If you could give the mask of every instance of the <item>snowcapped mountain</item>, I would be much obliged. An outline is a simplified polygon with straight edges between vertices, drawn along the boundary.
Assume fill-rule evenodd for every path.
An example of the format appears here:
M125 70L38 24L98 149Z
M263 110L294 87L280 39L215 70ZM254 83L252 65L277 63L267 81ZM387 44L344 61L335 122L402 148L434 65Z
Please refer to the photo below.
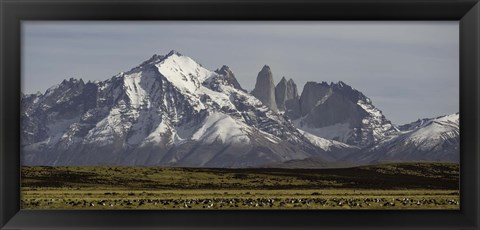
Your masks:
M346 157L346 160L362 164L380 162L397 161L440 161L459 162L460 154L459 145L460 141L459 124L459 113L428 119L423 119L399 127L401 132L387 139L381 141L372 145L358 153L352 154Z
M325 82L320 83L312 82L308 82L305 86L299 101L300 105L299 117L292 117L294 125L300 129L313 134L317 136L338 141L359 147L364 147L400 132L384 116L380 110L374 106L369 98L345 83L341 82L329 84Z
M386 161L459 161L459 114L423 120L396 127L392 125L365 95L342 82L328 84L307 82L300 97L294 82L284 78L275 86L271 69L266 64L258 75L255 89L251 94L243 89L228 66L224 66L214 71L208 70L189 57L172 50L168 55L155 55L131 70L120 73L104 81L86 82L72 78L50 88L43 94L22 95L21 135L22 165L148 165L190 167L340 167L341 165L364 164Z
M150 165L208 167L248 167L311 157L318 157L325 160L333 160L334 152L349 149L348 145L305 135L294 127L284 116L271 110L258 99L242 90L232 72L225 66L215 72L206 69L192 59L172 50L168 55L155 55L140 65L127 72L123 72L107 80L86 83L81 80L70 79L48 89L45 94L25 95L22 99L22 160L24 165L95 165L102 164L125 165Z

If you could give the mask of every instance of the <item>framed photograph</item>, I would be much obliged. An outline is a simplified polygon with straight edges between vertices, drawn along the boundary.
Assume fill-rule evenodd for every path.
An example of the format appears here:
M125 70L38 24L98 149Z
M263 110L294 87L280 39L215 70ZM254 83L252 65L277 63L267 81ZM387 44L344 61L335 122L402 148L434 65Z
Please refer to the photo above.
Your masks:
M92 228L97 229L244 228L391 229L479 229L479 172L480 6L478 1L323 1L105 1L18 1L0 0L1 24L0 129L0 229Z

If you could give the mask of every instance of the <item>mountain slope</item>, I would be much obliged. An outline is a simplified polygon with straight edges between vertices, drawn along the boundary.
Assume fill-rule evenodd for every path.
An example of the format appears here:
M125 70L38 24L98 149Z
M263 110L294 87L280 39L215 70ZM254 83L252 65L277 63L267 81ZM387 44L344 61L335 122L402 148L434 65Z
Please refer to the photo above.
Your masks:
M459 145L460 141L459 124L459 113L430 119L423 119L403 126L404 131L393 137L380 142L363 150L359 153L352 154L344 159L361 164L389 161L401 162L402 161L436 161L459 162L460 154Z
M320 137L334 140L359 147L364 147L383 139L398 132L398 130L383 116L382 112L373 105L370 99L358 91L346 84L341 82L328 84L325 82L320 83L308 82L304 87L300 100L300 112L301 116L293 121L294 125L298 128L311 133Z

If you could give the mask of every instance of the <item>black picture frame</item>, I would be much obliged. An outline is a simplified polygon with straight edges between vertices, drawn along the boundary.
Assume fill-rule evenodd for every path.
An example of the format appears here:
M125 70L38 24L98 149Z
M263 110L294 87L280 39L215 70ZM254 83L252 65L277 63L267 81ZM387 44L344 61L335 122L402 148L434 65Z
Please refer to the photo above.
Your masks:
M0 229L7 229L147 229L193 229L197 228L210 229L379 229L480 229L479 213L480 123L480 3L476 0L393 0L389 1L367 0L276 0L159 0L123 0L118 1L98 0L0 0L0 52L0 201ZM20 210L20 166L19 162L20 144L20 80L21 20L297 20L458 20L460 24L460 98L461 198L461 207L459 211L408 210L382 211L374 210L308 211L304 210L270 211L251 210L247 211L139 211L99 211L89 211Z

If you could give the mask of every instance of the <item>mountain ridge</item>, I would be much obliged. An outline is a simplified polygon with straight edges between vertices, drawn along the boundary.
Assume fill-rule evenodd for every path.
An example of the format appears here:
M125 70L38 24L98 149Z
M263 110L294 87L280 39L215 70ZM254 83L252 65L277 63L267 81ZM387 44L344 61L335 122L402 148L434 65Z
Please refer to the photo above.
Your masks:
M24 110L22 117L22 125L25 129L22 136L23 164L35 164L58 165L110 163L132 165L153 165L219 167L246 167L271 162L277 162L314 156L332 158L330 154L313 144L289 123L283 116L268 109L259 100L225 81L225 76L208 70L191 59L176 52L170 52L167 56L157 55L128 71L120 73L104 81L85 84L79 81L65 81L35 99L22 101ZM322 144L335 144L328 141Z
M120 73L104 81L86 82L71 78L49 88L43 93L22 95L21 137L22 149L22 163L26 165L93 165L97 164L150 165L188 167L254 167L298 161L311 158L319 162L333 163L341 159L354 159L353 155L382 140L406 132L395 128L371 103L370 99L341 81L337 83L313 83L325 88L325 94L309 105L310 110L303 117L291 118L301 114L302 102L293 79L274 85L270 68L266 64L257 78L265 78L269 89L266 95L268 100L264 102L242 88L229 67L225 65L214 71L208 70L189 57L173 50L166 55L155 55L128 71ZM358 134L358 142L325 137L316 132L317 128L309 129L308 117L323 120L321 111L326 101L336 106L343 103L362 112L363 116L354 118L363 125L364 130ZM262 94L263 87L261 83L256 92ZM334 92L329 97L322 101L329 91ZM382 134L376 140L374 133ZM357 127L346 127L351 131ZM299 125L303 121L307 126Z

